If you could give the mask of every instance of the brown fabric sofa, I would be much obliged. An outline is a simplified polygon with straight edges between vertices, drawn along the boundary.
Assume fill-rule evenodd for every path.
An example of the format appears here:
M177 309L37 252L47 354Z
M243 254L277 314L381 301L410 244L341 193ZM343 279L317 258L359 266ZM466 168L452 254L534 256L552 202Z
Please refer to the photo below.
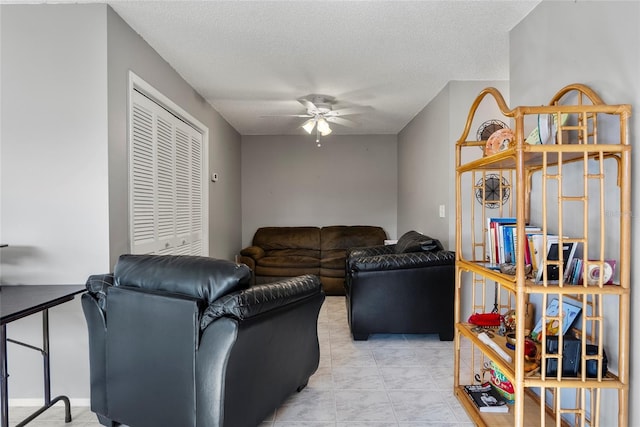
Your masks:
M325 293L329 295L345 295L344 283L346 255L347 250L351 248L382 245L387 237L386 232L379 226L338 226L318 227L308 226L306 227L267 227L259 228L254 235L252 245L241 250L240 262L249 266L253 272L255 284L269 283L285 278L308 274L319 275Z

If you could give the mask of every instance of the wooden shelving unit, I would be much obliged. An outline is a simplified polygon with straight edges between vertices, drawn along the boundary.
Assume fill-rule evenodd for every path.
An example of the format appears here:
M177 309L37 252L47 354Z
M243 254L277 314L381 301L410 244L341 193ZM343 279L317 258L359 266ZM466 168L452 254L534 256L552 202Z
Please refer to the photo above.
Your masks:
M521 106L510 109L497 89L488 88L481 92L472 104L463 133L456 145L456 316L454 392L475 423L481 426L602 426L603 411L617 415L617 426L628 426L629 359L631 176L630 171L631 147L628 137L629 104L607 105L589 86L574 83L561 89L546 106ZM564 267L561 262L543 261L541 268L556 264L560 271L558 281L548 280L545 274L540 282L527 274L524 257L528 239L518 238L515 244L515 276L489 268L488 217L514 217L516 236L526 236L525 224L539 225L545 248L549 236L558 235L559 247L571 243L578 245L580 258L584 259L582 274L585 278L591 265L603 268L605 260L616 259L614 283L608 285L602 282L571 284L563 279ZM536 304L536 318L544 325L565 320L565 303L580 307L581 313L570 332L580 341L579 369L576 377L562 376L564 335L559 334L557 355L547 351L547 328L543 328L538 348L538 364L556 363L559 374L549 375L541 368L531 370L524 357L525 323L526 307L529 302ZM486 367L490 360L513 385L515 398L507 414L480 414L461 386L487 380ZM482 102L494 102L516 137L510 147L496 154L483 156L484 141L470 140L471 125L481 120L475 114ZM515 309L516 349L505 349L505 339L494 332L492 340L512 358L509 362L478 338L479 331L467 322L469 314L496 311L502 314ZM556 127L552 143L532 145L526 142L528 133L539 124L555 121ZM484 180L490 175L501 181L497 199L485 200ZM558 299L559 315L547 315L546 308L552 299ZM586 365L595 366L597 375L587 376ZM609 369L602 375L605 351ZM612 401L617 403L617 408L609 407Z

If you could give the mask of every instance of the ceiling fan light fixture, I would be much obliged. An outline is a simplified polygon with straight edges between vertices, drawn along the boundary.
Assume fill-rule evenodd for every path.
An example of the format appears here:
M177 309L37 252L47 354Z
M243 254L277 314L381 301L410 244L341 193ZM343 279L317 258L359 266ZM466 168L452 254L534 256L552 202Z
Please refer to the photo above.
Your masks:
M308 120L302 125L302 128L309 134L311 134L315 126L316 122L315 118L313 118Z
M327 121L323 118L319 118L317 122L318 131L320 132L322 136L324 136L328 135L332 132Z

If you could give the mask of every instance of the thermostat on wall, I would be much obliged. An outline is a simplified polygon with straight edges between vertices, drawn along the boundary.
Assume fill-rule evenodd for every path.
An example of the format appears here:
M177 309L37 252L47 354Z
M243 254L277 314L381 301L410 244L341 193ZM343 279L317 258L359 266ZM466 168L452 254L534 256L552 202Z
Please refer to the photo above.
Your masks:
M213 182L217 182L219 178L219 177L218 173L214 172L212 173L211 174L211 181Z

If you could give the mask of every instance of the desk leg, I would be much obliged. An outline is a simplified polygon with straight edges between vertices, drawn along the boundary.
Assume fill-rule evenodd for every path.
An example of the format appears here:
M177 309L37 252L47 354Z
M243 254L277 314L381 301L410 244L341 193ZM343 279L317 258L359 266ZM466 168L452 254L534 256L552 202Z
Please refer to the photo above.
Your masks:
M8 381L7 356L6 325L0 325L0 356L2 359L0 365L0 380L1 386L0 393L2 394L0 403L1 407L1 427L8 427Z
M42 312L43 318L43 348L41 352L43 357L44 379L44 395L45 405L15 426L18 427L22 427L40 415L59 401L63 401L65 406L65 422L68 423L72 420L70 408L70 400L65 396L59 396L51 400L50 379L50 365L49 342L49 322L48 309L44 309Z
M43 318L43 347L41 350L30 345L14 341L14 343L39 351L43 357L44 379L44 406L16 425L16 427L20 427L24 426L53 406L59 401L63 401L65 408L65 423L71 422L70 400L65 396L61 396L51 399L50 380L50 366L49 343L49 324L48 309L42 310ZM2 427L8 427L8 418L5 426L3 417L3 423ZM5 345L5 355L6 353L6 343Z

